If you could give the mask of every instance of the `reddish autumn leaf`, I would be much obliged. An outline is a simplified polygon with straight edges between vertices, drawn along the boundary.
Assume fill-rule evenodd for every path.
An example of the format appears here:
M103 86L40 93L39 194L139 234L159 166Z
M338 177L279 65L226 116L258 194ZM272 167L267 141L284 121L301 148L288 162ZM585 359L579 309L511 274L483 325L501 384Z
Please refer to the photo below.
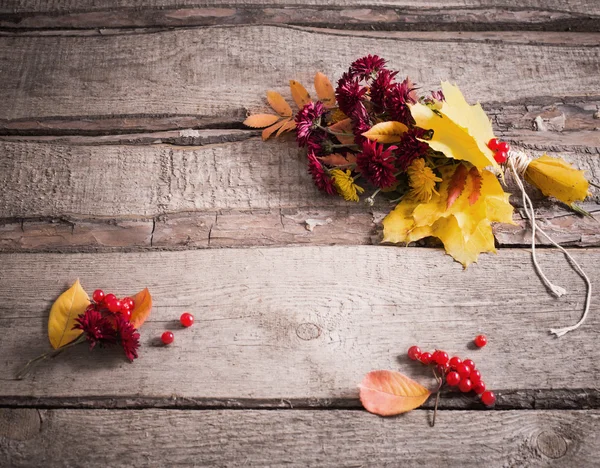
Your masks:
M378 370L367 373L359 387L360 389L360 400L366 410L372 413L384 416L391 416L410 411L420 406L427 400L431 393L430 391L413 380L398 372L386 370Z
M354 137L353 133L352 122L350 118L347 118L328 127L332 132L336 133L336 137L340 142L342 144L347 145L354 144Z
M479 198L481 194L482 182L482 177L477 167L473 166L469 172L470 177L471 175L472 185L472 191L468 199L470 205L475 204Z
M150 314L152 307L152 298L148 288L144 289L132 297L134 301L134 307L131 318L130 322L134 327L139 329L146 320Z
M459 198L465 187L468 172L466 166L463 164L459 164L451 178L449 183L448 190L447 209L449 209L458 198Z
M330 166L342 166L350 164L348 160L342 155L340 154L334 153L327 156L317 158L320 160L324 163Z

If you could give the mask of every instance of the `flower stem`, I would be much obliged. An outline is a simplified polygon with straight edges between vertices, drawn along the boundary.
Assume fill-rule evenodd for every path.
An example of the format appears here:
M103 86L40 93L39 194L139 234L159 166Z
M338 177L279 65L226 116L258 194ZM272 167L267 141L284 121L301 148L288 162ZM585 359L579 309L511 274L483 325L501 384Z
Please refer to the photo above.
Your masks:
M16 374L15 379L17 380L21 380L38 364L42 361L48 358L52 358L63 352L66 349L82 343L86 340L84 332L76 340L61 347L43 354L31 360Z
M354 147L358 148L358 145L354 144L333 144L329 146L332 148L341 148Z

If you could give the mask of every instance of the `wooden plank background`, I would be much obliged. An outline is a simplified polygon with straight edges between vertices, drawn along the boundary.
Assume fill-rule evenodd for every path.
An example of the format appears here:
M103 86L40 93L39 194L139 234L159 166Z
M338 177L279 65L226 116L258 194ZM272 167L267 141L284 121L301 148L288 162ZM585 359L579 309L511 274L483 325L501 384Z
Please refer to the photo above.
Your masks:
M287 80L296 78L310 88L316 70L336 79L354 58L377 52L428 91L444 78L458 84L470 100L482 102L498 135L532 155L549 154L565 158L600 184L600 5L595 0L427 0L262 1L84 0L0 0L0 334L0 466L283 466L398 466L478 466L595 466L599 431L598 299L594 296L590 318L580 330L557 341L547 329L576 322L582 311L585 284L557 251L540 249L540 261L552 280L570 290L560 300L548 295L533 269L527 246L530 234L518 197L513 196L516 226L495 226L499 254L486 256L465 271L430 241L411 248L380 246L381 220L390 207L383 200L370 208L321 195L312 185L304 157L290 136L263 144L258 133L240 125L247 113L267 110L263 92L273 88L288 97ZM140 360L130 365L115 352L72 350L40 367L23 382L11 377L27 360L47 350L46 323L50 303L77 277L89 291L97 286L128 295L148 286L156 299L153 314L143 328ZM499 399L495 410L485 411L473 399L450 393L443 396L435 429L428 426L432 405L398 418L382 419L361 411L356 385L367 371L377 368L399 369L430 386L433 378L403 356L414 342L428 348L441 347L474 358ZM568 247L596 284L600 278L600 193L594 187L583 205L594 217L582 218L531 190L543 227ZM467 343L481 331L490 337L489 347L475 351ZM196 315L196 326L183 330L176 323L187 309ZM175 344L165 349L157 338L168 327L176 332ZM71 448L85 446L90 458Z

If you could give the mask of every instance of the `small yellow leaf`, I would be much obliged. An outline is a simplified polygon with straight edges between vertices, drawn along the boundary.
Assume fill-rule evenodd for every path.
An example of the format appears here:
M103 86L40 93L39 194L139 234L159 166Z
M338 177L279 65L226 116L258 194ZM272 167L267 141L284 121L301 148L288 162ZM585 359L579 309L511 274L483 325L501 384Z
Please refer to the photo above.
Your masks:
M279 121L269 127L265 128L262 132L262 137L263 141L266 141L272 134L274 132L281 128L288 120L283 120Z
M130 321L135 328L139 329L146 320L150 314L152 307L152 298L148 288L146 288L131 298L134 300L134 307Z
M50 342L53 348L56 349L69 343L76 339L82 332L82 330L73 330L73 326L77 317L85 312L86 308L90 303L89 297L80 284L78 279L70 288L61 294L52 306L49 317L48 324L48 334Z
M268 127L276 122L281 118L277 115L269 114L256 114L248 117L243 123L245 125L254 128L261 128Z
M279 114L284 117L292 117L292 109L282 96L278 93L274 91L267 91L266 96L267 94L267 100L271 107Z
M339 140L341 144L347 145L354 144L354 138L353 131L352 122L350 118L346 118L328 127L330 131L335 132L335 137Z
M315 76L314 84L317 95L324 104L329 107L334 106L336 102L335 92L333 87L330 81L327 76L320 72L318 72Z
M576 169L562 159L544 155L541 157L533 160L527 167L525 174L525 180L540 189L545 196L552 196L569 205L576 201L581 201L585 199L588 194L589 184L585 178L582 171Z
M376 141L380 143L393 143L401 141L403 134L408 130L407 126L400 122L392 121L387 121L375 125L368 131L362 134L364 136L370 140Z
M292 96L298 108L302 109L307 103L311 102L311 98L307 90L298 82L294 80L290 80L290 88Z
M427 400L431 393L430 391L413 380L398 372L385 370L377 370L368 373L359 386L360 390L360 400L366 410L372 413L382 416L392 416L410 411L420 406Z

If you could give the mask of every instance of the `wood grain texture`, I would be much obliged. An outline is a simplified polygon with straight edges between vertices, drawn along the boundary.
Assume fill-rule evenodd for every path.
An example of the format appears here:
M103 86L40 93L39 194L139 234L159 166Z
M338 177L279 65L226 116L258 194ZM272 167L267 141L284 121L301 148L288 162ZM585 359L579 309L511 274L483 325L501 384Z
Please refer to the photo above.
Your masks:
M334 467L381 466L431 467L476 467L484 463L490 467L516 466L539 467L573 467L586 468L596 466L596 456L600 448L597 432L600 428L600 413L596 411L477 411L444 411L439 414L434 429L428 426L428 412L418 410L396 418L383 419L361 411L192 411L146 410L140 411L38 410L21 410L3 410L0 414L0 430L7 419L30 426L36 424L40 431L23 437L15 423L0 438L0 464L17 468L42 464L47 467L70 466L105 467L146 466L158 462L171 466L311 466ZM456 449L456 432L461 434L460 450ZM85 453L72 447L86 447ZM432 439L437 443L432 451Z
M487 102L531 102L550 96L597 96L600 48L597 44L589 46L515 43L418 39L406 35L400 38L345 34L276 26L238 26L169 31L150 34L118 35L99 37L0 37L0 61L5 64L0 70L0 130L25 132L58 126L64 132L85 129L91 121L104 121L104 132L119 131L129 119L136 119L135 129L154 118L194 119L196 125L239 124L249 110L254 112L264 109L264 91L269 88L286 92L285 85L289 79L297 79L309 85L318 69L332 77L339 76L357 56L367 53L378 53L426 89L433 89L441 79L450 79L460 84L469 100ZM511 85L506 84L506 70L510 70Z
M591 316L581 329L559 340L548 335L548 328L574 323L581 314L584 284L557 251L540 251L540 261L549 277L570 291L559 300L550 296L534 273L528 251L508 249L481 258L479 263L464 271L440 250L384 247L291 247L283 248L116 254L2 254L0 278L0 376L0 404L49 401L62 406L62 398L82 406L101 400L127 406L151 400L153 405L211 406L244 400L321 402L347 400L357 403L357 384L366 372L379 368L400 369L427 385L435 384L428 370L407 360L405 350L415 342L427 349L442 345L450 352L474 358L489 387L499 391L499 404L523 401L530 408L532 396L520 400L514 392L533 389L566 389L591 395L591 404L595 406L600 365L595 357L599 331L598 298L594 297ZM26 361L47 350L46 321L51 302L77 277L89 292L98 286L125 296L148 286L154 297L155 310L142 329L142 347L139 360L132 364L125 362L118 350L88 353L84 348L69 351L40 367L24 381L9 380ZM600 250L572 251L594 282L600 277ZM479 352L468 348L471 338L483 331L491 344ZM183 311L193 312L197 322L191 329L181 329L177 321ZM159 346L157 339L166 328L175 330L175 342L169 347Z

